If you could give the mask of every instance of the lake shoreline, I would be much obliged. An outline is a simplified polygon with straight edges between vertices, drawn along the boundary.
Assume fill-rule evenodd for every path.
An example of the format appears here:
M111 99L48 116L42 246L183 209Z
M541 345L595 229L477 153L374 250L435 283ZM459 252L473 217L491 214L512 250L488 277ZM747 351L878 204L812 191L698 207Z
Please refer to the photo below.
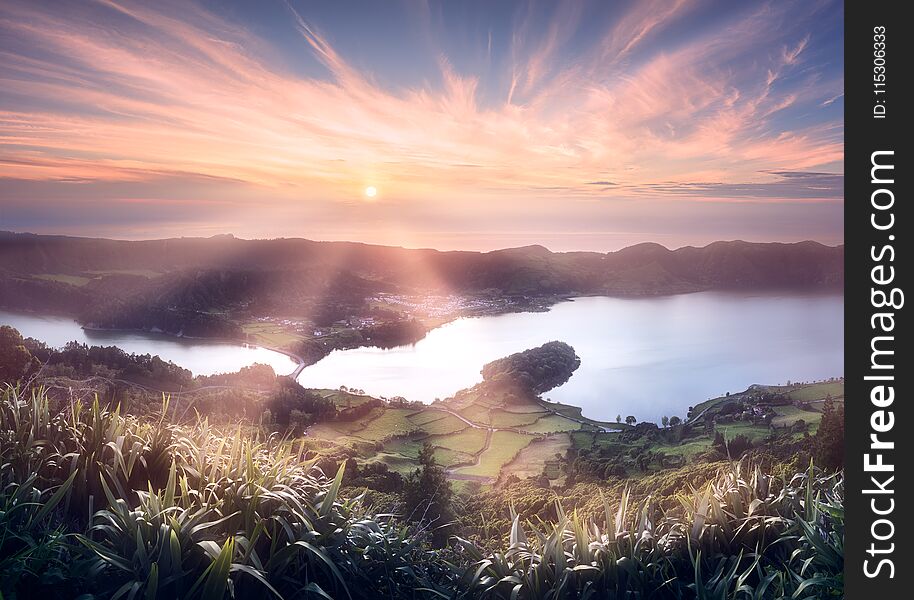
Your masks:
M496 338L513 339L518 344L498 351L502 355L526 349L523 340L531 336L543 338L529 341L531 347L555 339L584 349L584 370L555 392L552 399L579 406L596 420L612 422L617 412L636 410L638 417L654 419L661 414L684 411L672 395L698 402L707 398L703 389L713 381L715 389L740 388L755 381L778 381L786 378L815 379L841 374L840 368L824 369L833 361L828 357L817 367L755 370L747 368L760 358L727 357L727 349L690 362L692 369L703 373L699 375L668 368L672 355L679 361L690 361L688 345L698 343L716 349L744 343L761 346L755 354L777 355L773 348L782 346L793 338L818 339L820 348L831 344L817 333L783 335L777 332L772 339L764 328L715 342L719 335L714 315L701 308L705 325L688 329L687 335L674 333L683 323L663 323L689 313L691 306L711 306L723 310L732 330L734 306L753 306L753 314L783 331L782 321L788 320L796 333L801 331L812 307L826 305L836 315L842 312L843 295L819 291L803 293L715 291L635 298L585 294L556 297L542 309L495 310L438 320L418 342L380 349L362 340L347 347L332 347L336 340L328 339L309 356L289 349L237 338L196 337L151 330L96 327L79 323L75 318L32 311L9 311L36 320L46 317L68 323L86 334L70 337L90 345L117 345L129 352L157 354L200 375L231 371L254 362L270 364L280 376L292 378L306 387L333 388L348 384L376 396L404 396L427 404L477 382L479 369L488 360L493 328L499 332ZM353 360L349 353L363 353L363 357L423 353L430 339L433 345L466 329L476 330L469 368L458 344L429 364L417 363L411 372L395 366L385 376L389 383L377 387L378 371ZM214 363L205 350L187 352L166 350L155 345L168 342L256 349L272 353L273 358L235 359L234 350L214 351L213 356L228 356L224 362ZM618 331L636 326L650 329L619 346L613 339ZM61 342L65 334L42 336L40 326L23 328L27 337ZM540 325L575 314L590 315L564 325L540 330ZM128 334L123 344L115 339L91 340L91 333ZM668 346L652 344L642 346L643 338L661 339L674 335ZM725 377L707 371L716 365L718 372L729 361L735 363L721 372L737 371ZM744 329L750 316L740 317L739 330ZM594 327L602 328L596 337L585 332ZM325 378L320 373L340 372L341 376ZM646 384L631 383L652 373ZM612 362L627 354L632 356L622 363ZM659 391L651 395L640 390L644 387ZM765 355L767 363L784 363ZM441 388L433 393L424 392L429 386ZM811 352L794 348L790 354ZM339 372L339 364L350 365ZM595 367L599 378L593 381ZM145 339L154 343L144 347Z
M267 350L284 355L296 361L296 369L291 373L283 376L294 377L303 369L308 366L307 361L301 356L289 350L262 344L254 343L240 339L209 337L189 336L181 334L174 334L160 330L156 331L143 329L111 328L107 328L80 324L75 318L74 320L84 331L95 332L128 333L136 333L153 336L160 336L166 339L185 340L197 342L217 344L236 345Z
M555 401L580 406L589 417L611 423L617 414L634 410L639 418L659 419L663 414L685 416L686 402L702 402L721 389L741 390L751 383L824 379L842 374L839 346L833 342L841 334L840 317L843 313L843 295L836 293L803 294L726 292L712 291L701 293L637 299L596 296L567 296L544 311L468 316L434 330L416 344L382 351L360 348L335 352L305 369L297 381L306 387L335 388L347 384L375 396L403 396L412 401L431 402L477 383L481 366L491 360L554 340L570 343L582 358L582 368L568 382L549 393Z

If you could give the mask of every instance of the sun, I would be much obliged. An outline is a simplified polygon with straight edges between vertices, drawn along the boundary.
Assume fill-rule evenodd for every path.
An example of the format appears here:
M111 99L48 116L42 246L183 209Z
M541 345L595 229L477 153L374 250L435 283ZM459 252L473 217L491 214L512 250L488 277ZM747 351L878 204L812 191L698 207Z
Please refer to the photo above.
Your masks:
M376 187L372 186L369 186L365 188L364 192L365 196L369 198L373 198L377 195L377 191Z

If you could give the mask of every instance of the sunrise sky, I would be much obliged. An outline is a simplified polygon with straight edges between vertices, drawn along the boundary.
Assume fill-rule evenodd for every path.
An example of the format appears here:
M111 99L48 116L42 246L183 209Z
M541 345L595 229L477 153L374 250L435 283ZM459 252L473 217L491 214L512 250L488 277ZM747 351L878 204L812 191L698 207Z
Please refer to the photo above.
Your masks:
M690 0L535 2L308 1L300 0L144 2L3 0L0 4L0 229L129 239L231 233L243 237L301 237L441 248L484 249L539 243L556 250L612 250L644 240L674 247L722 240L843 242L843 11L841 1L745 2Z

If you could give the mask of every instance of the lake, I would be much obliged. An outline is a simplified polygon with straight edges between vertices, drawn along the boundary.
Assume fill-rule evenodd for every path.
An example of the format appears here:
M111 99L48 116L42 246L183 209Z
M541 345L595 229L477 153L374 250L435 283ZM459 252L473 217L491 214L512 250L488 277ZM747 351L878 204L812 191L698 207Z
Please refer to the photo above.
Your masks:
M360 388L373 395L397 396L429 402L481 381L480 368L491 360L556 339L572 344L583 363L568 382L544 395L549 398L582 407L586 417L614 421L617 414L658 421L662 415L686 417L687 407L727 392L741 391L754 383L772 384L823 379L843 375L843 296L834 294L760 294L705 292L664 297L631 299L588 297L560 303L547 312L462 318L434 330L417 344L390 349L362 348L335 352L303 370L298 380L303 386L336 388L341 385Z
M754 383L772 384L843 376L843 297L839 295L790 295L705 292L664 297L631 299L588 297L560 303L548 311L459 319L434 330L416 344L389 349L363 348L335 352L303 370L298 381L306 387L356 387L374 395L399 396L428 403L481 381L479 371L486 362L557 339L573 345L583 363L567 383L544 396L582 407L585 415L606 421L631 414L642 420L659 420L662 415L685 417L687 407L728 391L740 391ZM231 372L256 362L270 364L278 374L290 374L297 365L289 356L263 348L131 332L84 330L72 319L0 311L0 324L14 325L22 334L58 347L73 339L91 345L115 345L130 353L155 354L200 374Z
M213 342L136 332L85 330L74 320L63 317L52 317L0 311L0 325L12 325L25 337L32 337L42 341L50 346L59 347L73 340L90 345L107 346L117 346L129 353L159 355L163 359L172 362L190 370L194 375L209 375L217 373L234 372L243 367L258 363L269 364L279 374L291 374L298 364L292 359L284 354L267 349L234 343Z

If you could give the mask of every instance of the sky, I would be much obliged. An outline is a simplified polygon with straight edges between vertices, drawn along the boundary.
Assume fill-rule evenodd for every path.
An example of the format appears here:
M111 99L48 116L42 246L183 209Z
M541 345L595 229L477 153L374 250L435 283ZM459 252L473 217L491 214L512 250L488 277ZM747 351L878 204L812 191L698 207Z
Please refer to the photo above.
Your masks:
M840 1L730 2L726 0L549 1L284 0L172 2L4 0L0 5L0 230L133 239L229 234L249 238L299 237L477 251L539 243L554 250L608 251L648 240L673 248L722 240L843 242L843 7Z

